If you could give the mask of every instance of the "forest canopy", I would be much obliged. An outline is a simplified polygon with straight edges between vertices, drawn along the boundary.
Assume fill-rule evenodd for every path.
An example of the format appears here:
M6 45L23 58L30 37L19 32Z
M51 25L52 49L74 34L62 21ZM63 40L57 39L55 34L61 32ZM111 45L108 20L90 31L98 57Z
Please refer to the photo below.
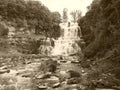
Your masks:
M30 30L35 30L35 34L41 34L39 33L44 32L45 35L51 37L58 37L59 35L59 29L60 17L61 17L59 13L57 12L52 12L45 6L39 1L29 0L0 0L0 16L2 16L2 19L8 21L12 22L15 28L16 27L25 27ZM57 34L55 36L53 33L55 30Z
M120 52L120 48L117 47L120 45L120 38L119 40L120 34L120 0L94 0L90 7L89 6L88 11L85 16L78 20L78 22L81 27L83 35L83 37L86 43L86 47L84 51L84 53L87 57L91 57L101 53L103 57L109 50L117 49L117 53Z

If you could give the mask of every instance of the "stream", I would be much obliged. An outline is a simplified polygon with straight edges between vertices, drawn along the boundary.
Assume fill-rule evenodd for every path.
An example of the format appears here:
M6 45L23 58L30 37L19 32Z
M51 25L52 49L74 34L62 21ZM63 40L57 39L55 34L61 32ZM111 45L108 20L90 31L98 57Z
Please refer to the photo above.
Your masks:
M33 62L23 65L22 65L18 67L7 68L7 66L3 66L1 67L0 82L1 80L0 85L0 90L33 90L31 89L32 83L31 78L34 73L41 64L41 60L42 61L50 59L45 57L44 58L38 59L34 59ZM70 62L74 61L74 62L76 61L77 63L76 57L65 57L64 59L60 60L59 57L53 57L52 59L58 62L60 65L57 70L59 72L65 72L69 70L74 70L79 71L77 70L81 71L82 70L78 67L79 66L73 63ZM9 70L9 72L6 71ZM53 90L55 89L50 89ZM40 90L42 90L41 88Z

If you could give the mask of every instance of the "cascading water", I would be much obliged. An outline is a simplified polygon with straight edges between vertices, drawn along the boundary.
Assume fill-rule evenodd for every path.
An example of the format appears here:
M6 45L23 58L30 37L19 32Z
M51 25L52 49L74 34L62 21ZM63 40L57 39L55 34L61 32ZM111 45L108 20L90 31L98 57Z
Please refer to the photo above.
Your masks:
M77 41L81 40L80 39L78 35L78 33L80 29L80 28L77 23L72 23L70 26L70 22L66 23L62 23L60 24L61 30L61 36L57 39L59 40L55 40L55 45L52 51L52 55L62 55L66 56L77 53L80 51L81 53L81 49L76 42Z

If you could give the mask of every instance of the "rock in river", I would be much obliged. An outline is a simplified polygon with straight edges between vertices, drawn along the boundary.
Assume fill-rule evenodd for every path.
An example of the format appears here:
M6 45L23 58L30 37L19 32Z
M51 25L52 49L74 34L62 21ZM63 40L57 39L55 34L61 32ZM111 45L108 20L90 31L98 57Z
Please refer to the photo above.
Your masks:
M58 83L56 83L51 87L56 88L60 86L60 85L59 81Z
M8 70L0 70L0 74L9 73L10 72L9 68Z
M67 84L77 84L81 82L81 79L79 78L72 78L67 80Z
M69 73L70 77L70 78L77 77L81 77L80 73L76 71L72 70L71 70L66 71Z

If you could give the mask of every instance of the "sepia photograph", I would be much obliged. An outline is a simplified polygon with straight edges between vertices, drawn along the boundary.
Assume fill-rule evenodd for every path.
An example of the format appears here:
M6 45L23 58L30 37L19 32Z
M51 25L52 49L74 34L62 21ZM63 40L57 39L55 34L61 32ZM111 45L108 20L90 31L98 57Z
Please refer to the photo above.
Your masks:
M0 90L120 90L120 0L0 0Z

